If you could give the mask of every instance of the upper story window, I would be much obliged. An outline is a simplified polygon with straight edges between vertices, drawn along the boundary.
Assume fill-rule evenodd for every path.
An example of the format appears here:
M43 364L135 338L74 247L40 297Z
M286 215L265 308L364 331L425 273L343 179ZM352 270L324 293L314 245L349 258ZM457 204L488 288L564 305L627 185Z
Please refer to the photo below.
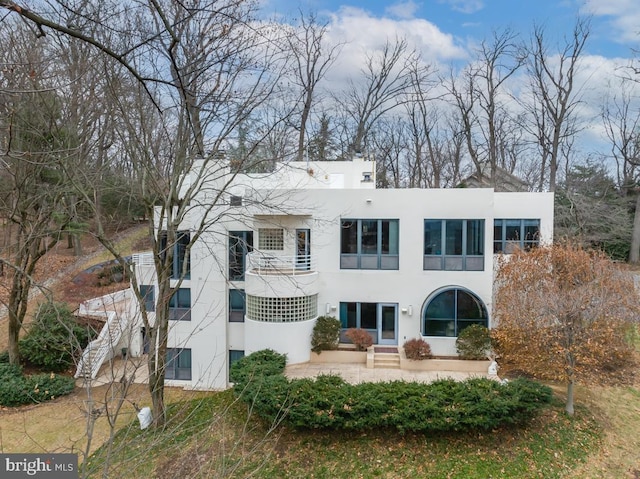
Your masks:
M540 228L540 219L496 219L494 222L494 253L512 253L517 249L527 250L539 246Z
M342 219L341 224L341 249L340 268L345 269L372 269L395 270L399 269L399 220L395 219L390 220L374 219Z
M258 250L284 250L284 230L281 228L260 228L258 231Z
M453 220L424 220L424 247L423 270L476 271L484 271L484 219L455 219Z
M144 285L140 284L139 287L140 296L141 296L144 302L145 306L145 310L148 312L155 312L155 289L154 285Z
M236 281L240 281L244 280L246 265L246 257L248 253L253 251L253 231L229 231L229 261L228 272L229 280Z
M173 258L171 279L190 279L190 256L187 252L187 248L190 242L190 235L189 231L178 231L176 235L176 242L172 245L167 245L167 234L165 230L160 233L161 251L163 258L166 257L168 247L173 248ZM182 275L184 269L184 277Z
M170 299L169 304L169 320L190 321L191 319L191 296L189 288L179 288L174 293Z

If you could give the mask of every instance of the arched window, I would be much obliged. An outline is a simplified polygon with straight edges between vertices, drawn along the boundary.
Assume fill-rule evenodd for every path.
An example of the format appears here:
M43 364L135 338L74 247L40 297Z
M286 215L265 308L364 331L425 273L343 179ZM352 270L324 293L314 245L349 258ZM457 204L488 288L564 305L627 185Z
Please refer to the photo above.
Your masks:
M472 293L466 290L458 288L451 288L439 292L429 299L427 301L423 311L423 335L428 336L434 336L457 337L464 328L472 324L480 324L488 327L488 316L486 307L480 299Z

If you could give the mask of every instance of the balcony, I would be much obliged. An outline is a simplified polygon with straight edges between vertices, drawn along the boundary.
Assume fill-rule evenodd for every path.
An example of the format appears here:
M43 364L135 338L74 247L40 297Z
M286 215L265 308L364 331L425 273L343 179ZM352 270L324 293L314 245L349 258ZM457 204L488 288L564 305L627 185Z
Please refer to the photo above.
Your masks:
M307 255L276 255L255 251L248 254L246 258L245 281L245 290L247 294L264 297L292 297L317 294L319 286L318 281L318 274L313 256Z
M247 254L246 273L251 273L261 275L284 275L291 276L311 274L315 272L315 265L310 255L295 255L293 256L268 254L263 252L255 251Z

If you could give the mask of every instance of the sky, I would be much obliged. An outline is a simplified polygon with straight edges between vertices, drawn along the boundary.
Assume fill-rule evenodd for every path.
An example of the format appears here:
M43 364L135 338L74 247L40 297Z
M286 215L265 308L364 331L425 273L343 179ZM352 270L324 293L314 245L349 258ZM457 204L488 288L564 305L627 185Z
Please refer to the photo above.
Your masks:
M314 12L328 24L327 41L344 43L338 60L326 77L336 90L349 78L355 77L363 68L366 55L381 49L387 39L406 38L410 46L420 52L423 60L439 72L447 72L451 67L458 68L470 62L479 43L485 40L490 44L492 32L499 32L507 28L520 35L523 41L529 39L534 26L543 26L550 53L554 53L569 40L578 17L590 18L591 24L590 36L582 54L574 89L580 97L580 115L588 124L584 132L584 142L608 148L600 115L604 100L620 94L623 76L628 77L630 61L640 62L640 0L288 0L260 0L264 13L279 21L292 22L301 9L305 13ZM640 83L624 82L625 86L630 84L640 110ZM524 69L520 75L521 85L525 85Z
M490 35L492 31L507 27L528 37L534 24L543 25L548 32L561 35L569 34L577 16L590 16L592 20L592 35L587 49L589 54L598 55L609 58L626 58L632 55L632 48L640 49L640 2L636 0L422 0L262 0L264 11L291 18L301 9L306 12L313 11L329 19L332 28L341 30L351 40L365 45L378 37L396 33L422 39L427 50L430 43L434 55L441 60L460 54L459 49L465 50Z

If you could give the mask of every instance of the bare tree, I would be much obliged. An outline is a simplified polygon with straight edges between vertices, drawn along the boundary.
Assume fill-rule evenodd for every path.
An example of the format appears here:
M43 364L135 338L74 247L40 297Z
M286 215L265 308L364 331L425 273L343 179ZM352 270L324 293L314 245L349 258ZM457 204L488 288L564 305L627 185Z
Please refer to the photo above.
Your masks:
M409 74L411 65L420 61L415 54L408 52L408 45L406 39L397 39L393 42L387 40L382 50L376 54L366 54L366 66L362 71L362 78L357 80L351 79L349 89L337 101L343 105L345 114L351 123L347 128L349 132L349 149L351 153L358 152L363 152L370 131L375 123L384 115L400 105L408 101L406 94L407 89L411 82L411 78Z
M293 28L292 34L286 36L287 45L293 61L293 72L294 83L300 90L300 101L301 107L299 123L295 124L298 131L297 152L296 157L298 162L303 160L307 141L307 128L314 103L319 100L317 96L317 87L337 58L339 54L343 44L327 44L327 23L319 23L316 15L312 13L307 15L300 11L300 25Z
M232 141L239 126L274 93L281 72L274 69L274 55L279 53L271 32L264 31L253 18L256 5L244 0L178 2L153 0L133 5L111 5L107 24L100 4L84 3L76 11L74 4L61 1L56 3L59 11L40 15L9 1L0 1L0 6L19 14L44 34L49 28L92 45L122 67L137 83L139 90L137 106L121 104L120 108L127 108L126 137L132 141L127 150L139 181L154 235L153 250L159 292L154 321L149 321L135 276L132 286L142 306L143 321L150 336L149 367L149 388L153 405L154 423L159 426L165 422L164 385L170 301L189 271L189 262L175 257L188 258L192 247L211 223L219 220L220 205L228 203L227 187L233 178L221 181L229 167L222 153ZM77 29L71 24L51 19L81 16L91 24L91 28ZM186 232L182 232L194 207L199 207L200 219ZM192 199L206 188L208 204L192 204ZM124 263L123 257L106 237L100 240ZM248 151L242 162L247 161L252 152Z
M524 63L524 57L517 43L517 35L508 28L500 32L494 32L490 42L483 41L476 52L476 58L462 73L458 78L452 70L448 78L443 80L461 123L466 142L467 152L479 175L483 175L485 164L490 168L490 184L495 186L495 174L497 167L506 167L512 170L511 165L506 161L505 150L513 147L506 144L509 139L507 133L513 129L512 115L507 106L510 95L506 83Z
M527 100L525 106L531 118L529 130L535 139L541 157L540 174L537 188L542 189L547 185L550 192L555 190L557 181L557 173L563 145L578 133L580 128L576 113L576 109L580 102L580 88L576 88L575 82L578 71L579 62L590 33L590 20L581 18L575 24L571 37L567 38L556 54L551 55L547 44L546 33L543 27L535 26L528 48L527 70L529 75L531 98Z
M629 255L628 260L632 263L638 263L640 259L640 194L638 194L638 182L640 178L640 112L633 108L633 100L631 92L623 83L620 88L621 93L608 100L603 108L602 117L607 137L611 148L610 155L615 161L617 168L618 183L623 195L631 197L635 195L635 212L633 222Z

